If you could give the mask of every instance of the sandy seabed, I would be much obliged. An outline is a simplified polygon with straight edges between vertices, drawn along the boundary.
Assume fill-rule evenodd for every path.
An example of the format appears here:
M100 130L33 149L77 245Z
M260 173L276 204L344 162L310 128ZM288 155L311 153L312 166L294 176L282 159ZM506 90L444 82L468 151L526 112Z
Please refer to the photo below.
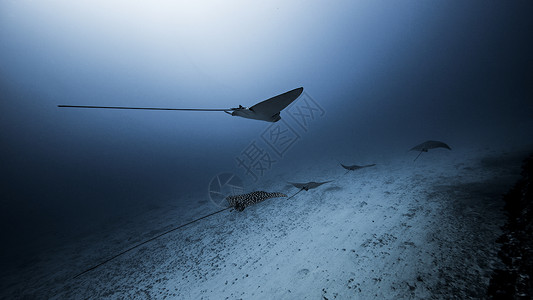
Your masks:
M425 153L414 163L412 152L394 160L355 162L361 164L376 163L376 166L344 174L337 161L324 161L296 170L274 173L254 189L291 194L299 191L285 181L301 182L335 180L316 189L301 192L292 199L274 198L247 208L243 212L227 211L190 225L143 246L75 279L74 275L119 252L171 228L220 209L205 199L191 199L184 215L183 207L171 206L155 208L129 221L114 225L44 253L34 262L2 276L2 296L7 299L325 299L485 298L492 270L501 265L496 255L500 246L495 241L502 233L500 228L505 222L502 197L519 177L521 160L529 153L515 150L447 150L439 149Z

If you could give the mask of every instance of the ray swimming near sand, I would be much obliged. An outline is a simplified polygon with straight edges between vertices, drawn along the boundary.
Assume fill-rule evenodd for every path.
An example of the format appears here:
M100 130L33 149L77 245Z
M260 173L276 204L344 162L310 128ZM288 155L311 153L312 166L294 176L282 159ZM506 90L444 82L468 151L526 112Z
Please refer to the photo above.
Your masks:
M453 150L447 144L443 142L437 141L428 140L428 141L422 143L413 147L408 151L420 151L419 155L413 160L416 161L422 153L423 152L428 152L428 150L438 148L444 148L449 150Z
M247 207L251 205L256 204L263 201L271 198L282 197L287 197L287 195L280 193L275 192L271 193L262 191L257 191L249 193L240 195L238 195L225 197L231 207L233 207L239 211L243 211Z
M362 166L356 165L352 165L348 166L341 163L340 164L341 166L347 170L348 171L344 174L345 176L348 172L357 170L359 169L371 167L377 165L375 164L364 165Z
M310 189L313 189L318 187L326 183L332 182L332 180L328 181L322 182L315 182L313 181L305 183L295 183L289 182L287 183L291 184L297 188L301 189L287 199L288 200L292 198L302 191L304 190L307 191Z

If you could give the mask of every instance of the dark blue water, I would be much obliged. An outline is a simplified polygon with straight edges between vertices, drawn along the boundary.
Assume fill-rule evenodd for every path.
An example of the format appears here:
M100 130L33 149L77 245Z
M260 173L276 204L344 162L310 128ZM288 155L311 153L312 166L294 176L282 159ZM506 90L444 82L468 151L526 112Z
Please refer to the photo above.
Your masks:
M137 215L150 204L178 201L183 194L205 196L209 181L221 171L233 171L260 188L261 176L254 177L235 161L255 140L276 159L264 172L280 167L303 167L324 156L341 157L349 152L366 161L376 157L403 155L411 147L430 138L445 141L454 148L497 147L522 147L533 143L533 85L532 2L523 1L371 2L328 5L303 2L265 4L261 7L230 4L218 8L203 4L182 7L171 2L157 4L67 3L52 4L8 1L0 4L0 161L2 173L2 260L24 260L28 251L37 255L43 245L54 245L54 241L92 230L110 219ZM205 108L245 107L300 86L305 88L304 98L314 100L314 114L302 128L287 110L280 116L294 132L278 154L261 139L270 123L228 116L221 112L178 112L59 109L57 104Z

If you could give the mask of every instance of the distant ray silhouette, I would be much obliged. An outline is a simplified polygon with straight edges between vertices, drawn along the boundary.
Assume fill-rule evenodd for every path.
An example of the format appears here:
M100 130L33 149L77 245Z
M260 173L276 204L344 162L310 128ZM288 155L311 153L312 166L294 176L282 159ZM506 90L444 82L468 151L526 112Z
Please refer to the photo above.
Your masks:
M333 182L331 181L319 182L315 182L311 181L313 182L301 183L295 183L289 182L287 183L291 184L297 188L301 189L286 200L290 199L295 196L299 193L304 190L307 191L310 189L313 189L318 187L326 183Z
M348 172L364 168L375 166L377 164L363 165L364 166L354 165L348 166L344 165L341 163L340 165L344 168L348 170L344 175L346 175Z
M220 109L216 108L164 108L142 107L102 106L76 105L58 105L58 107L65 108L82 108L105 109L119 109L142 110L158 110L181 111L222 111L233 116L237 116L245 118L265 121L270 122L276 122L281 119L280 112L298 98L303 93L303 87L301 87L273 97L258 103L248 108L240 105L236 108L224 108Z
M445 148L451 150L451 148L446 144L442 142L429 140L411 148L409 151L420 151L419 155L413 160L416 161L420 155L424 152L428 152L428 150L438 148Z
M217 211L184 224L178 226L155 236L129 248L80 273L72 278L76 278L107 263L124 254L167 234L203 219L214 215L227 210L231 208L235 208L236 210L241 211L246 207L260 202L270 198L279 197L288 197L284 194L280 193L270 193L262 191L251 192L251 193L233 196L229 196L226 198L229 202L230 206Z

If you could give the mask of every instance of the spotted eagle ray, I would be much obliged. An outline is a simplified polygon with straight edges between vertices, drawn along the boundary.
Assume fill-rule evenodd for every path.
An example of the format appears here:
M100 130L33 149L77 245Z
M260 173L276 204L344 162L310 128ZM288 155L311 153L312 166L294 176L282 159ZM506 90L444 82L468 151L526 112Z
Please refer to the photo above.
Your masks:
M304 190L307 191L310 189L313 189L318 187L326 183L332 182L333 181L317 182L311 181L313 182L301 183L295 183L289 182L287 183L291 184L297 188L301 189L286 200L290 199L295 196L299 193Z
M451 148L446 144L442 142L438 141L433 141L429 140L411 148L409 151L420 151L419 155L413 160L416 161L420 155L424 152L428 152L428 150L438 148L445 148L451 150Z
M179 111L222 111L230 115L251 119L260 120L270 122L276 122L281 119L280 112L298 98L303 93L303 87L298 88L273 97L258 103L250 107L250 108L239 105L239 107L233 108L217 109L219 108L165 108L143 107L128 107L106 106L74 105L58 105L58 107L65 108L83 108L106 109L123 109L146 110L156 110Z
M287 195L280 193L275 192L271 193L262 191L257 191L249 193L240 195L238 195L225 197L231 207L234 207L238 211L243 211L247 207L254 204L258 203L270 198L283 197L287 197Z
M262 191L257 191L249 193L240 195L230 196L226 197L226 199L230 205L230 206L189 222L176 227L155 236L149 239L127 249L80 273L72 278L76 278L107 263L124 254L156 239L186 226L229 209L234 208L238 211L243 211L247 207L254 204L258 203L270 198L281 197L287 197L287 195L280 193L275 192L271 193Z
M346 175L348 172L364 168L375 166L377 164L363 165L364 166L354 165L348 166L344 165L341 163L340 165L344 168L348 170L344 175Z

